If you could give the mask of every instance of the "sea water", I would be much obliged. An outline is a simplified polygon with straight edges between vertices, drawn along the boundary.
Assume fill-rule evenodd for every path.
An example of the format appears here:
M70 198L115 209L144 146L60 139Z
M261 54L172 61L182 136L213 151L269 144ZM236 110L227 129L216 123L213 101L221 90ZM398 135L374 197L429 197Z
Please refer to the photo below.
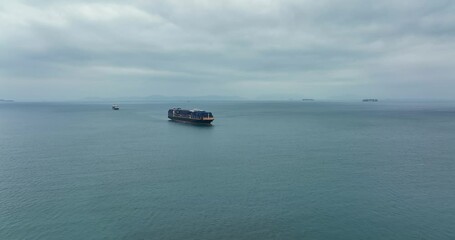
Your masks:
M384 102L372 103L350 102L181 102L120 103L120 111L112 111L110 103L0 103L0 239L259 239L455 239L455 104L447 102ZM198 108L213 112L216 119L211 127L172 122L167 119L167 110L172 107Z

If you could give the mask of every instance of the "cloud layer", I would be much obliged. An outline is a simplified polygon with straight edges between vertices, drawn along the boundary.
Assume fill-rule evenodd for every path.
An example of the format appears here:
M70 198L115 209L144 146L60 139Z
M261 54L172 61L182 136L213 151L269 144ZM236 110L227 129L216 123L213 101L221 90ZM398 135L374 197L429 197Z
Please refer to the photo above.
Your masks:
M0 98L63 100L97 96L104 97L163 95L230 95L253 98L282 98L301 97L324 98L336 97L343 98L371 97L392 98L453 98L455 85L455 3L450 0L416 1L373 1L355 0L333 1L258 1L202 1L79 1L66 2L58 1L12 1L0 4Z

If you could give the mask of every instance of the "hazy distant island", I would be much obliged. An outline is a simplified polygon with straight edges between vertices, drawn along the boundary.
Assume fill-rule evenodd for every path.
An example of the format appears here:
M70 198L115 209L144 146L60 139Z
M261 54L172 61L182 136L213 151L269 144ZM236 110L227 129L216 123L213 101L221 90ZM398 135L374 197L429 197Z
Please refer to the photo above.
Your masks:
M15 101L14 100L2 99L0 99L0 102L10 103Z
M124 97L108 98L94 97L90 97L83 99L86 101L193 101L204 100L221 101L228 100L230 101L243 100L245 99L240 97L234 96L219 96L215 95L199 96L172 96L154 95L150 95L152 96L138 97L133 96L131 97Z

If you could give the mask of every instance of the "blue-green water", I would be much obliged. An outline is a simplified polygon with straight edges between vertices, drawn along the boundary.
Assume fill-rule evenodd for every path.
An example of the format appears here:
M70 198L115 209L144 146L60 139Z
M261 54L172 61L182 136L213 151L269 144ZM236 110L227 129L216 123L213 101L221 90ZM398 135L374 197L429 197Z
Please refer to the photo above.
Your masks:
M339 103L321 102L191 102L161 103L120 104L120 111L112 111L109 104L57 103L22 103L0 104L0 239L347 239L455 239L455 103ZM212 111L217 118L211 128L167 121L167 108L175 106L196 107Z

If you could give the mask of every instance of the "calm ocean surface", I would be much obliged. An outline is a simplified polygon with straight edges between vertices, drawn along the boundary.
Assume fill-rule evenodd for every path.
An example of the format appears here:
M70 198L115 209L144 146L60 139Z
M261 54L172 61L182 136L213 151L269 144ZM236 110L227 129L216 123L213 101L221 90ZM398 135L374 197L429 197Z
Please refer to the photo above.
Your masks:
M455 239L455 103L380 102L376 103L290 102L154 102L148 103L120 103L121 111L112 111L109 104L91 103L0 103L0 239L262 239L429 239L442 240ZM202 108L213 112L216 119L211 127L171 122L167 118L167 109L174 106Z

